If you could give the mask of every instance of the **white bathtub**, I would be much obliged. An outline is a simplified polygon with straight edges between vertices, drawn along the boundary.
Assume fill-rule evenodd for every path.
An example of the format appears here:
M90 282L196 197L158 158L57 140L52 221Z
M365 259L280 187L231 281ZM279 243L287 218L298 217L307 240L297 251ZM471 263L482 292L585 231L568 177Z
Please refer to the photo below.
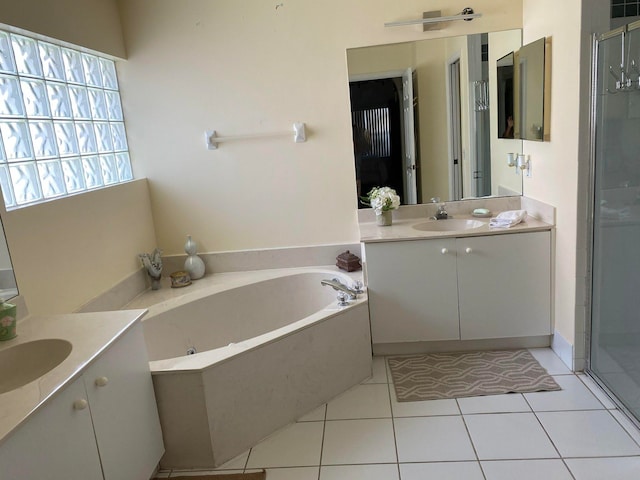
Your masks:
M126 308L149 308L143 323L164 438L166 452L161 462L162 468L216 467L242 453L265 437L317 407L371 375L371 342L366 295L361 295L347 307L338 307L334 289L321 286L320 280L340 277L349 283L353 280L336 269L299 268L223 274L206 277L183 289L163 289L146 293L129 304ZM187 355L187 350L193 348L199 353Z

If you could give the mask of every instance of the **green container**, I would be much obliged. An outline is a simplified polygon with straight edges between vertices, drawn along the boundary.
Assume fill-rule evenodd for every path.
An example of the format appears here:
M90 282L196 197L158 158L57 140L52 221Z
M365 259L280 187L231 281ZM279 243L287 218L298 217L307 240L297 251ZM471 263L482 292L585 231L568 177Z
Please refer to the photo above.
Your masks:
M17 308L15 305L4 302L0 306L0 341L4 341L12 339L16 337L16 312Z

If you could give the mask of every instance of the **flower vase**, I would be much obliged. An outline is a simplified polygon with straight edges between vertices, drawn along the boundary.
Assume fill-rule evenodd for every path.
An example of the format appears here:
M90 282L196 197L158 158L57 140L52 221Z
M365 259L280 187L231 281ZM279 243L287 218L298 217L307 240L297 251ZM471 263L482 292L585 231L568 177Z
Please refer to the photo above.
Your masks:
M379 214L376 214L376 222L378 226L391 226L392 224L392 210L385 210L387 211L383 211Z
M205 270L205 265L202 259L196 254L197 248L197 244L192 240L191 236L187 236L187 241L184 246L186 254L188 255L185 261L184 268L189 274L190 278L193 280L198 279L204 276Z

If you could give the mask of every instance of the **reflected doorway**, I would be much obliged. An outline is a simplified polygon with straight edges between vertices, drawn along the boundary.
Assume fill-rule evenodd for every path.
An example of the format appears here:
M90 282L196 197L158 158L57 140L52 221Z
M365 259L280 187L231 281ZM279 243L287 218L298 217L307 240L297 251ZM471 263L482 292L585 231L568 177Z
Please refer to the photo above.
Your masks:
M365 196L372 188L386 186L393 188L400 195L402 204L415 204L421 201L416 179L419 174L419 166L417 162L416 142L417 114L415 107L417 100L414 87L415 80L411 68L403 72L391 72L367 78L350 81L350 92L354 156L359 208L366 208L360 197Z

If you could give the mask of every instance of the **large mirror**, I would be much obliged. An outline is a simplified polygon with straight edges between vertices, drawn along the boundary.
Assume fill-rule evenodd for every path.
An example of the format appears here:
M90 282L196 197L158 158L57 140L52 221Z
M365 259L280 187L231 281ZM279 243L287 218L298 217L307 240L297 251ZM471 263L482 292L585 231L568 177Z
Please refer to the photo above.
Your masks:
M0 220L0 299L4 300L8 300L18 295L18 290L7 243L1 219ZM0 193L0 201L2 201L2 196Z
M517 169L508 166L507 153L522 153L522 141L504 137L498 126L497 61L521 47L521 30L507 31L358 48L347 50L355 166L359 198L375 186L391 186L400 194L402 204L428 203L434 198L445 201L488 196L522 195L522 177Z

